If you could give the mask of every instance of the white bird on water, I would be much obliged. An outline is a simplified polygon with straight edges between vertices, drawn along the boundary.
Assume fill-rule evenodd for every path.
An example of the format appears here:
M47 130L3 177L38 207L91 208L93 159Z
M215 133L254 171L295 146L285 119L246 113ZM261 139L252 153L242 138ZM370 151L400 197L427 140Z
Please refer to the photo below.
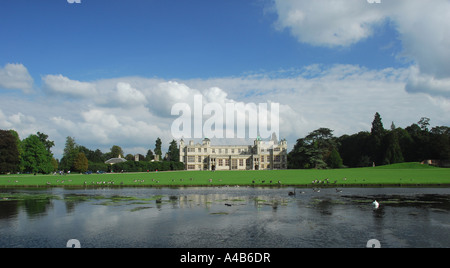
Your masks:
M379 203L375 200L372 204L374 208L374 209L378 209L379 207Z

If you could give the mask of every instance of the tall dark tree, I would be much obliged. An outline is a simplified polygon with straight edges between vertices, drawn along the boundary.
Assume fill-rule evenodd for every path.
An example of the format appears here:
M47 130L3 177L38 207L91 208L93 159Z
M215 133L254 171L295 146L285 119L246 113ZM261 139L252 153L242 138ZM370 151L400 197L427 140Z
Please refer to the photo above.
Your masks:
M170 161L174 161L178 162L180 161L179 154L179 149L176 141L175 140L171 140L173 141L171 142L168 150L168 160Z
M60 169L67 171L69 171L73 169L74 162L77 156L78 156L79 150L78 146L76 143L74 138L70 136L66 138L66 141L63 156L60 162Z
M15 172L19 171L20 159L19 149L16 138L10 131L0 130L0 174L3 174L11 172Z
M390 131L385 137L385 144L384 146L385 150L383 162L384 165L398 163L404 162L404 160L401 148L399 142L397 133L394 129L394 131Z
M385 148L383 148L383 139L386 132L386 131L383 126L382 119L379 113L377 112L374 117L374 119L372 123L371 134L371 140L370 144L371 156L372 161L376 163L378 165L383 163L383 158L385 150Z
M157 157L158 155L158 160L161 161L162 159L162 148L161 150L162 143L161 139L158 137L155 142L155 148L154 152Z
M377 111L372 122L371 134L372 136L379 137L381 138L384 134L385 130L383 126L382 119L379 113Z

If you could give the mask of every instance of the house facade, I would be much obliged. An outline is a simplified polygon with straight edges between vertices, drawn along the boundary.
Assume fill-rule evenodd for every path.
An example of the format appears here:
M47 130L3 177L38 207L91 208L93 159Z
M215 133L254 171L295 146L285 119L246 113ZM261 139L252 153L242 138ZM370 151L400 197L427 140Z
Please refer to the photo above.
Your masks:
M211 145L211 141L206 137L201 144L195 144L191 140L187 145L182 138L180 142L180 161L184 163L186 170L262 170L283 169L287 169L287 143L284 139L278 142L275 135L270 141L263 141L259 138L255 140L253 145Z

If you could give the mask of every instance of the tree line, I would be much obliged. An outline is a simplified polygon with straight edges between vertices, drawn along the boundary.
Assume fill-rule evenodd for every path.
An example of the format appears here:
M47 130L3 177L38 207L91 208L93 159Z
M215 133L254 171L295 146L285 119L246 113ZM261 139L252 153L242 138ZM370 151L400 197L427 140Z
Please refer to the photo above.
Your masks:
M371 131L362 131L358 133L350 135L345 134L339 137L333 136L333 130L326 128L321 128L313 131L303 138L298 139L292 150L288 155L288 168L295 169L305 169L314 168L318 169L331 168L354 167L366 167L376 165L383 165L406 162L419 162L430 159L437 160L450 160L450 128L446 126L437 126L430 129L430 119L425 117L421 118L418 122L411 125L403 129L395 126L393 121L389 129L385 129L380 114L377 112L372 123Z
M48 135L38 132L21 140L17 132L13 130L0 130L0 174L13 173L30 173L34 174L39 173L47 174L58 171L62 171L66 172L71 171L75 172L98 171L124 171L131 172L175 170L184 169L184 164L179 161L179 150L175 139L170 143L169 150L163 157L161 148L162 142L159 137L155 142L155 147L153 152L150 148L145 156L139 154L136 162L135 156L131 154L125 155L121 147L117 145L113 145L109 152L104 153L100 150L91 150L84 146L77 144L73 137L67 137L64 150L63 155L60 161L55 158L51 150L55 142L48 139ZM105 161L111 158L118 158L119 156L124 158L129 161L112 166L105 164Z
M294 169L360 167L391 164L405 162L419 162L430 159L437 160L450 160L450 128L446 126L437 126L430 129L430 118L423 117L417 122L403 129L398 127L392 122L389 129L385 129L380 114L376 112L372 125L371 132L364 131L354 134L335 137L332 130L328 128L320 128L309 133L306 137L298 139L292 150L288 153L288 168ZM125 155L121 147L116 145L112 146L109 152L104 153L98 149L93 151L82 145L78 145L73 137L67 137L63 155L60 161L54 158L51 148L55 145L46 134L38 132L21 140L17 132L13 130L0 130L0 174L11 173L42 173L46 174L60 170L80 172L91 171L119 171L138 172L160 170L184 170L184 164L179 161L179 149L175 140L170 141L169 151L163 157L161 148L162 142L160 138L156 138L154 150L148 149L146 156L138 154L138 161L134 161L135 157L131 154ZM124 157L129 161L111 166L104 163L107 159L120 157Z

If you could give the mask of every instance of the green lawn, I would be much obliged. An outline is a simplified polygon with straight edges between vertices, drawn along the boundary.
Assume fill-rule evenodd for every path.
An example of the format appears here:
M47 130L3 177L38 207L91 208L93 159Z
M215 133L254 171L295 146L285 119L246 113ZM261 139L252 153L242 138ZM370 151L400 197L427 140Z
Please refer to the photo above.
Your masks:
M186 171L138 173L108 174L96 175L98 174L87 175L73 174L64 176L56 175L6 175L0 176L0 186L6 187L11 186L127 186L198 186L221 185L256 185L273 186L280 185L285 186L292 185L321 187L326 186L346 186L373 185L378 186L401 185L445 185L450 186L450 169L431 167L417 163L404 163L379 167L323 170L281 170L259 171ZM311 183L315 180L322 181L322 183ZM325 183L327 178L330 183Z

